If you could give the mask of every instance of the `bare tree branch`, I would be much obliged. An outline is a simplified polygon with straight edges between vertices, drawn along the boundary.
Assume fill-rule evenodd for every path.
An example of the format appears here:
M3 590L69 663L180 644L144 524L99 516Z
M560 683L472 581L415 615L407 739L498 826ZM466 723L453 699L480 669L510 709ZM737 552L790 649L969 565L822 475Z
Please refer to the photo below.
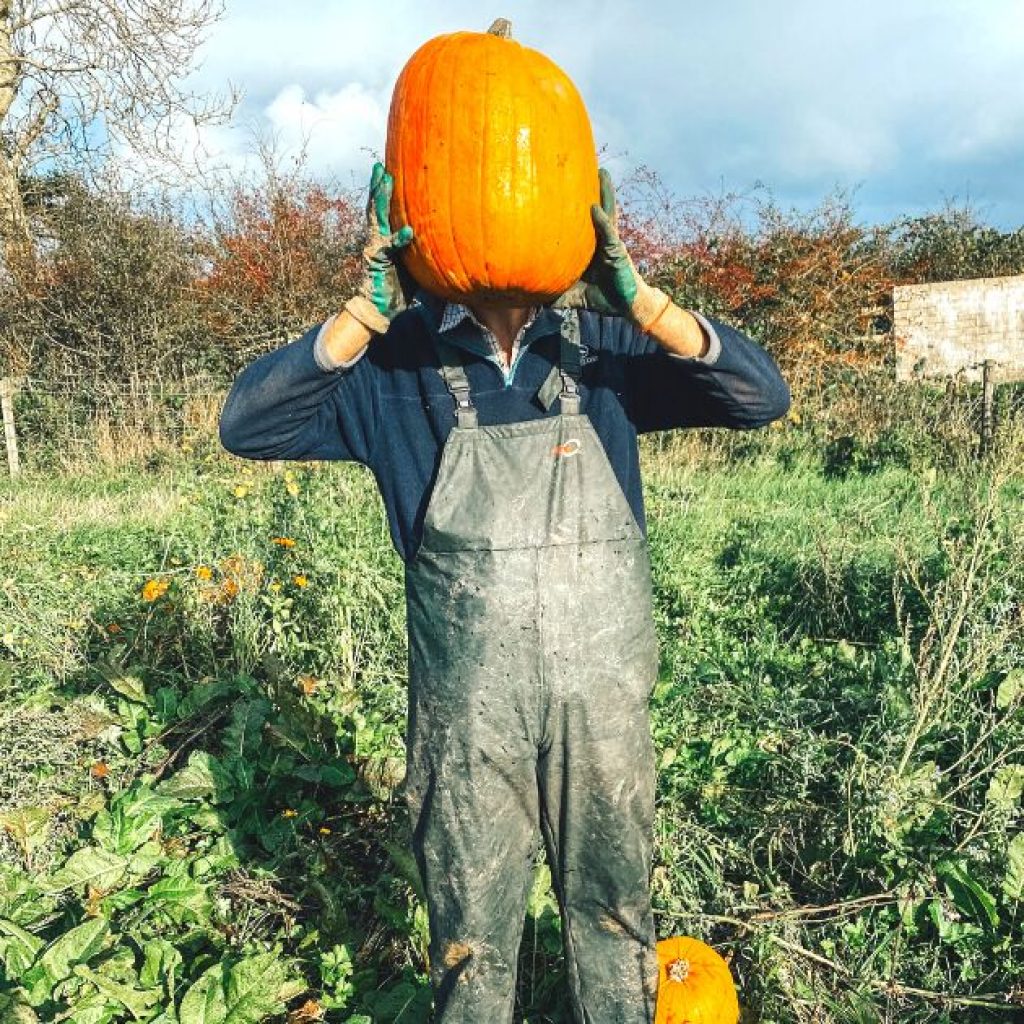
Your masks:
M3 227L5 255L9 255L16 236L19 252L31 247L23 211L3 208L20 200L18 177L42 162L56 168L71 167L95 174L114 151L127 150L188 176L175 127L184 121L196 128L225 122L237 104L237 93L230 89L227 95L201 96L182 87L184 79L196 66L196 58L209 29L223 14L223 0L0 0L0 156L0 223Z

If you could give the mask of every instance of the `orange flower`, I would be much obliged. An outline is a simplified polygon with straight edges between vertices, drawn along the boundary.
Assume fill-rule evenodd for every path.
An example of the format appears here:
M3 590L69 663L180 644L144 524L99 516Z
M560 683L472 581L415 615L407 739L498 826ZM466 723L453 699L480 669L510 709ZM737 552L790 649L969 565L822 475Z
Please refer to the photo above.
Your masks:
M298 678L297 682L304 695L312 695L316 692L320 685L320 680L309 674L301 674Z
M144 601L149 602L155 601L166 593L169 588L169 581L165 580L150 579L143 587L141 592L141 596Z
M211 579L213 574L212 570L209 566L201 565L196 568L195 573L200 580L207 581Z
M295 540L287 537L272 537L272 542L284 548L291 548L295 546Z
M109 769L106 763L102 761L99 761L92 764L90 770L92 777L99 779L106 778L109 774Z
M110 622L107 627L107 631L112 634L116 634L121 632L121 626L116 622Z
M293 581L296 586L303 588L307 586L309 581L307 577L302 574L298 574L293 577Z

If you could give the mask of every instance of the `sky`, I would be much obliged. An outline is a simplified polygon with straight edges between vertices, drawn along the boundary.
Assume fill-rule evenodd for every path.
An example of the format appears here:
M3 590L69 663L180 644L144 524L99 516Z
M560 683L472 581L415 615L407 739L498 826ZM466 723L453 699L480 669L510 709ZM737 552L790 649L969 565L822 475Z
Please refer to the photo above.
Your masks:
M847 190L859 219L869 223L942 209L945 204L970 202L984 220L1006 230L1024 226L1024 0L751 0L615 2L608 0L505 0L484 15L474 0L288 0L226 0L226 15L210 34L190 83L197 90L224 90L230 82L243 93L232 126L204 130L199 141L211 156L237 169L251 165L255 137L274 137L282 155L296 154L305 145L310 171L348 184L364 185L374 158L383 155L387 114L394 82L410 54L431 36L463 29L484 30L495 16L509 17L517 40L546 53L570 75L584 98L606 166L619 179L641 165L653 168L680 199L767 188L783 206L811 209L836 187Z

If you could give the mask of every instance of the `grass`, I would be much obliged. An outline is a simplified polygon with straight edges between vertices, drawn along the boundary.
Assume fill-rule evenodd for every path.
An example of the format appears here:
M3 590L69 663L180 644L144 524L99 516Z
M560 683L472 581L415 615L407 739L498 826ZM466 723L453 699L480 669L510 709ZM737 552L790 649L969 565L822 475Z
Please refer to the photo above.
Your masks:
M261 1021L411 1022L427 1020L426 918L408 848L401 796L405 656L401 574L370 474L352 465L253 465L220 454L208 434L186 452L63 474L36 472L0 487L0 918L0 1019L19 1021ZM648 517L664 665L651 705L659 756L658 849L654 888L660 933L702 936L730 958L748 1022L1011 1021L1024 1005L1024 839L1019 835L1024 768L1024 582L1018 445L985 469L869 460L837 473L813 444L776 435L759 444L658 437L644 443ZM544 865L539 863L521 959L518 1015L527 1022L567 1022L559 924Z

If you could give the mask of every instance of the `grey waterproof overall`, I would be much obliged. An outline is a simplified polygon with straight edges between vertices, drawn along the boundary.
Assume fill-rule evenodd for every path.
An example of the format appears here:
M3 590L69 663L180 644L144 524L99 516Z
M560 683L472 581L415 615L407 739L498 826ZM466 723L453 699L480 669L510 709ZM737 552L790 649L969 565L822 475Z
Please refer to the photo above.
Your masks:
M579 412L579 322L574 310L563 322L560 366L540 393L545 406L560 398L560 414L524 422L479 426L459 351L438 337L443 376L456 403L457 421L446 443L425 518L422 544L406 571L410 664L407 797L413 828L413 844L429 903L431 977L437 1024L508 1024L513 1018L517 955L523 930L538 823L542 831L562 919L566 963L576 1021L580 1024L652 1024L658 975L649 887L652 849L655 775L648 706L658 664L647 545L590 420Z

